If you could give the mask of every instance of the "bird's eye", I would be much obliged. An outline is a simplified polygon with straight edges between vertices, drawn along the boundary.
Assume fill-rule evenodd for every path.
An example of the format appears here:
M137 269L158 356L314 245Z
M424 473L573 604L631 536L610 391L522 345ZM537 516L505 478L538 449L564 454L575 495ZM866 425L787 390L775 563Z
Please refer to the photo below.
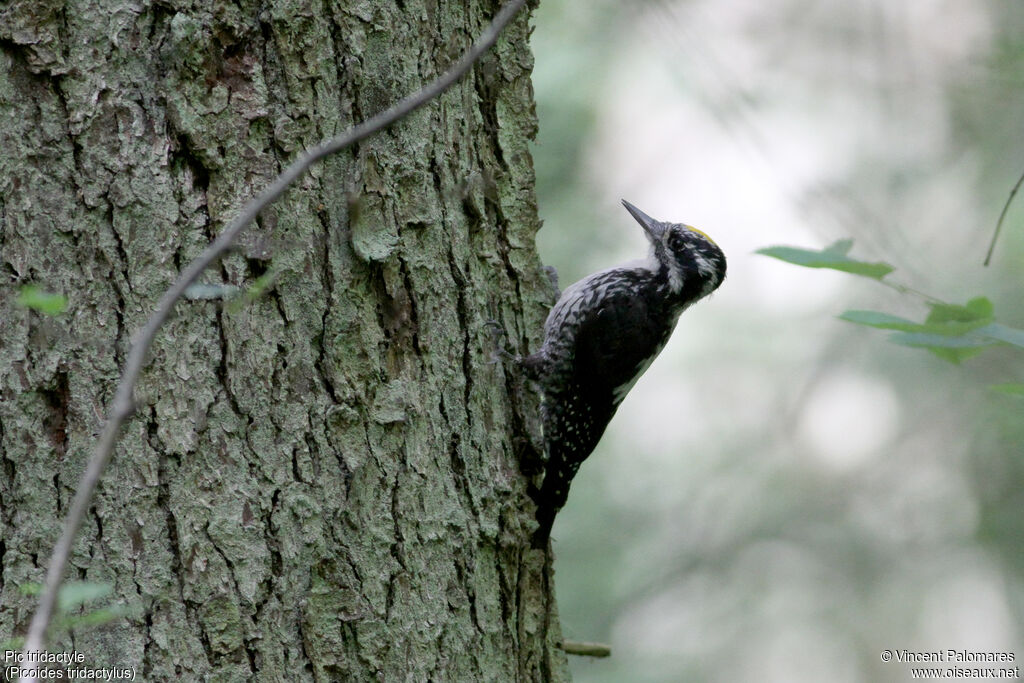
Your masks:
M677 231L673 230L668 237L668 246L673 251L680 251L685 245L685 241L683 236Z

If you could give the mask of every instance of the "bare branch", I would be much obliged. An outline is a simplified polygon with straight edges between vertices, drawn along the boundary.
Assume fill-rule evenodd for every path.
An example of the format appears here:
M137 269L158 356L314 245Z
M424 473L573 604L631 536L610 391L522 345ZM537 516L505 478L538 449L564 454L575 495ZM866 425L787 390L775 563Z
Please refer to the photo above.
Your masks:
M185 291L209 265L219 258L250 223L316 162L353 144L385 128L435 98L460 79L493 44L502 30L525 4L525 0L509 0L495 16L490 26L449 70L420 90L352 129L309 150L292 164L254 199L244 206L239 214L207 248L179 276L160 298L155 310L133 343L104 427L69 508L62 534L54 548L38 606L31 622L23 649L26 655L43 650L46 630L51 620L58 592L69 557L72 544L87 511L97 484L110 460L120 427L133 411L133 390L155 336ZM30 664L32 671L23 681L37 681L36 667ZM26 664L35 658L26 656Z
M1001 230L1003 222L1010 206L1017 192L1024 181L1024 174L1022 174L1013 187L1006 202L1003 207L997 222L995 230L983 265L988 266L994 251L995 246Z

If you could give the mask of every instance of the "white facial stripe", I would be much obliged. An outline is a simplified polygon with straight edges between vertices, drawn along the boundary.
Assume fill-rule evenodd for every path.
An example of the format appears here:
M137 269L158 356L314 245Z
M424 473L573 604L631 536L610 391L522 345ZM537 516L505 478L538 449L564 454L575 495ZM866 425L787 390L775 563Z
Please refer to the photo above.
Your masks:
M715 273L712 263L703 255L698 251L695 250L691 252L698 269L702 276L710 278Z
M668 260L668 278L671 291L677 294L682 291L685 276L679 265L673 257Z

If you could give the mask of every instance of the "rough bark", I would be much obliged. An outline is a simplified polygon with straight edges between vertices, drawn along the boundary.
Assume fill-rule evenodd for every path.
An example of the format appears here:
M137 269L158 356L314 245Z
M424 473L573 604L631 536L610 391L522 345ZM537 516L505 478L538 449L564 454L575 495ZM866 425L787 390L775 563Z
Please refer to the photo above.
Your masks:
M241 246L204 280L245 288L264 275L273 285L250 300L183 302L160 336L136 394L138 402L76 545L68 578L114 585L113 602L130 606L130 616L99 628L53 633L53 649L83 652L89 666L136 666L141 680L564 680L548 555L529 549L531 511L514 435L534 427L532 410L514 407L501 365L492 364L488 319L500 319L514 340L535 346L550 293L535 251L536 212L528 141L534 134L527 19L524 13L467 79L408 120L317 167L246 233ZM164 288L237 209L301 150L373 114L432 78L465 49L497 9L491 2L279 0L260 2L15 2L0 12L0 466L0 642L25 630L33 604L19 587L40 581L66 505L89 453L130 341ZM53 319L13 304L16 287L26 282L69 296L68 312Z

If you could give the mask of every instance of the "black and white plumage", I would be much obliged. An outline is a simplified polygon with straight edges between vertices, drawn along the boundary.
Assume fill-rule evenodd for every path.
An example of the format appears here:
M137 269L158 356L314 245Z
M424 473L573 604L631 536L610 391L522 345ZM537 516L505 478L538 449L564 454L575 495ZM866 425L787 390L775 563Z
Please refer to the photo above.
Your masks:
M543 395L543 418L546 459L544 479L535 496L539 526L533 545L545 546L556 513L565 503L572 478L597 444L624 397L663 348L683 310L714 291L726 276L726 259L720 248L704 233L686 225L657 221L624 200L624 206L643 228L651 246L649 257L595 273L566 288L546 319L542 349L522 361L536 379Z

